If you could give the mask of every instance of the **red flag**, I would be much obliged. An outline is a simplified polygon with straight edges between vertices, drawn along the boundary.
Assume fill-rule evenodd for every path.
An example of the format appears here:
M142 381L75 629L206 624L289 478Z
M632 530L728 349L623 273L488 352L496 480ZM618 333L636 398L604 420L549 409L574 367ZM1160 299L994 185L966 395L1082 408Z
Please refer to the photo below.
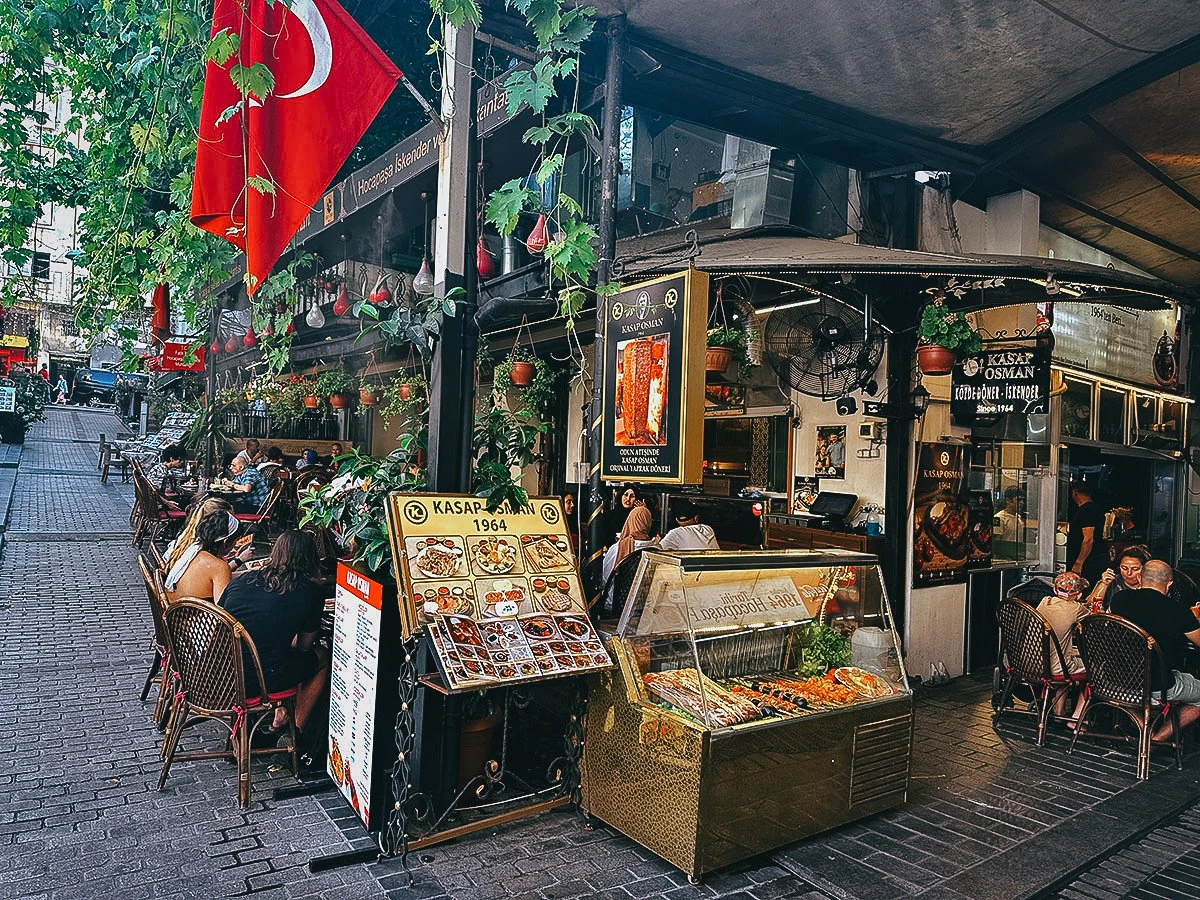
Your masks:
M402 74L344 10L334 0L292 0L291 4L261 0L215 0L212 34L240 34L240 49L221 65L211 61L206 66L191 214L194 224L228 240L247 254L247 272L253 277L248 294L257 289L388 97ZM274 77L274 89L264 98L250 95L245 105L228 72L233 65L249 66L264 64Z

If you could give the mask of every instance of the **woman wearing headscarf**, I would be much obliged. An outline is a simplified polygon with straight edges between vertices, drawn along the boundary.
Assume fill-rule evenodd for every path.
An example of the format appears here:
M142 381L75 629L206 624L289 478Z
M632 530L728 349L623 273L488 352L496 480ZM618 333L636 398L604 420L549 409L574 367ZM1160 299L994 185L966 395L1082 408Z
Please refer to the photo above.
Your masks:
M629 512L616 543L609 547L605 554L602 565L603 582L607 585L610 577L623 560L636 551L658 543L651 539L650 533L653 523L653 517L649 509L643 506L634 506Z
M194 538L189 544L175 548L164 579L168 600L173 601L186 597L219 601L232 576L230 565L224 558L237 534L240 524L233 514L222 510L217 510L201 518L195 529Z

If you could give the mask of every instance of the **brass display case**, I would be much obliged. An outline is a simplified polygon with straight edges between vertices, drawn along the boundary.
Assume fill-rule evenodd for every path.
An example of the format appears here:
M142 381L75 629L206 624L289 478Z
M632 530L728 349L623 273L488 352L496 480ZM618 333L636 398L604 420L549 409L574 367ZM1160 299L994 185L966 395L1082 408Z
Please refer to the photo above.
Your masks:
M910 770L913 706L877 557L848 551L662 552L645 551L614 634L606 636L618 668L591 677L582 774L583 808L698 880L701 874L905 802Z

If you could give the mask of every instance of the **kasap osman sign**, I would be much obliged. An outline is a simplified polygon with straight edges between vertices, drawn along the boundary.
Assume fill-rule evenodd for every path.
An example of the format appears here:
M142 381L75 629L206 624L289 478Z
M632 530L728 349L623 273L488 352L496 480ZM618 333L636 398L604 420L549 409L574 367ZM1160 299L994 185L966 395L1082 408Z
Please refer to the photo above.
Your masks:
M699 483L702 478L703 453L705 325L707 319L708 273L691 270L626 287L608 299L605 318L604 415L602 425L601 477L610 480L630 480L653 483Z

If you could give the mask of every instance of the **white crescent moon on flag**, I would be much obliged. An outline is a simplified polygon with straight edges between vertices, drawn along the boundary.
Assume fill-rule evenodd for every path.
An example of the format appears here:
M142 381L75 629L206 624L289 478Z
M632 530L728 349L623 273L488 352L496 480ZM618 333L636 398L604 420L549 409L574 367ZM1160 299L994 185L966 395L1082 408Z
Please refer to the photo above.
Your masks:
M332 47L329 31L319 11L312 0L292 0L290 9L297 17L308 33L312 44L314 55L314 68L307 81L299 88L291 93L279 95L277 99L294 99L316 91L324 84L330 73L332 65Z

